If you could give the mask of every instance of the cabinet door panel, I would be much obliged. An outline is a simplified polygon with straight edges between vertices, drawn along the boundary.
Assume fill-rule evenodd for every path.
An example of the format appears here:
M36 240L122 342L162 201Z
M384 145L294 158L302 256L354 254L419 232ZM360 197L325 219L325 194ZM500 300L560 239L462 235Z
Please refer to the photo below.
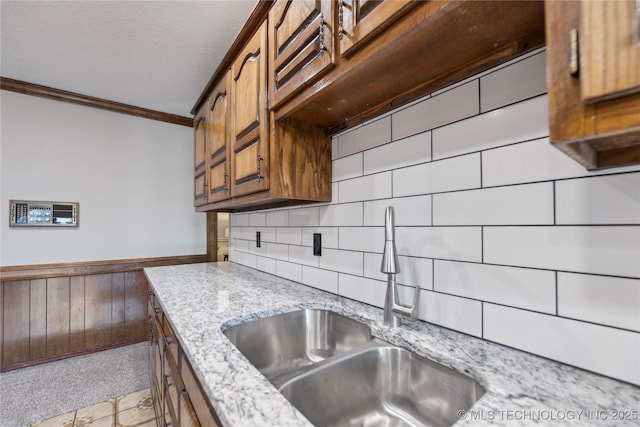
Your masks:
M406 12L421 2L408 0L340 0L338 15L339 15L340 53L343 57L350 55L361 46L391 24Z
M300 90L312 83L335 65L334 47L333 2L329 0L279 0L272 8L269 13L270 73L270 108L276 107Z
M209 163L208 168L209 180L208 178L209 186L208 202L213 202L225 200L231 198L230 186L228 181L230 173L229 148L229 96L230 92L229 87L229 75L227 75L214 90L210 108L209 109L207 129L207 155Z
M200 206L207 203L206 180L206 120L205 113L207 106L206 103L194 120L194 206Z
M231 191L234 196L248 194L268 189L268 166L269 162L268 141L268 113L266 101L266 21L248 43L232 65L232 112L231 116L232 126L232 159L231 168L232 172Z
M640 33L640 22L633 23L639 20L636 9L636 0L618 0L616 1L582 1L580 5L580 46L582 47L581 58L582 65L581 78L582 97L585 102L591 102L623 95L640 91Z

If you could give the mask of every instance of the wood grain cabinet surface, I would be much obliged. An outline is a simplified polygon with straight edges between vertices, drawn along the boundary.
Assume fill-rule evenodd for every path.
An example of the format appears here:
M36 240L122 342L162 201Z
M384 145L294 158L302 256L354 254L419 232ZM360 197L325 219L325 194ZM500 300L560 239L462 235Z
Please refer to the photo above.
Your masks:
M395 21L404 13L418 4L416 1L408 0L338 0L338 34L340 50L340 55L345 57L350 55L357 49Z
M194 119L194 206L200 206L208 202L207 195L207 191L206 176L207 172L206 157L206 127L207 119L206 114L207 104L204 104Z
M197 211L236 211L331 200L331 140L320 128L293 120L275 121L273 113L268 109L267 90L268 21L265 21L242 48L231 65L229 72L218 82L202 107L209 112L204 138L208 147L209 191L206 203L195 202ZM195 145L198 151L200 138L196 129Z
M220 81L212 93L207 107L208 115L206 130L206 150L208 178L208 193L207 202L216 202L226 200L231 197L230 178L230 122L229 100L230 96L230 75L229 73Z
M168 319L164 314L153 293L149 292L148 309L149 338L148 345L148 359L150 383L157 426L162 427L169 425L173 427L216 427L220 425L217 418L207 400L179 343L174 335Z
M635 0L606 1L566 0L568 1L546 1L546 24L549 102L550 139L553 144L587 168L592 169L640 163L640 33Z
M277 0L269 12L268 22L269 60L269 107L273 109L279 106L291 96L320 77L335 66L335 57L334 36L335 32L334 17L334 10L335 0Z
M231 106L232 152L231 185L234 196L241 196L269 189L269 160L268 109L266 96L267 62L266 51L267 47L267 27L265 22L245 46L231 66L231 81L232 93Z

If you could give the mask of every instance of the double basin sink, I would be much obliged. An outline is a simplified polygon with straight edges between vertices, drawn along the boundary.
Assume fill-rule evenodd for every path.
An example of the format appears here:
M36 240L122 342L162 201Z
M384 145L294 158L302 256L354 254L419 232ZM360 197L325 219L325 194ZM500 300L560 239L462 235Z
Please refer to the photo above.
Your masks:
M366 325L331 311L314 309L304 309L247 322L230 327L223 332L245 357L315 426L450 426L458 420L458 411L469 409L485 392L484 388L474 380L458 372L416 354L373 337L370 328Z

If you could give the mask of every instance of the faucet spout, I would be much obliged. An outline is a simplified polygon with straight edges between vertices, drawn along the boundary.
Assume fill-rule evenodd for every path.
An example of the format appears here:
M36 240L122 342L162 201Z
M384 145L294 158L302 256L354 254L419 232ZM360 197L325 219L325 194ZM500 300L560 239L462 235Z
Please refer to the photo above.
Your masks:
M399 327L401 315L414 320L418 319L419 307L419 300L420 290L419 285L415 286L413 306L408 306L400 303L397 289L396 276L400 271L395 241L395 229L394 210L390 205L385 212L385 242L381 267L381 272L388 274L384 310L384 325L391 327Z

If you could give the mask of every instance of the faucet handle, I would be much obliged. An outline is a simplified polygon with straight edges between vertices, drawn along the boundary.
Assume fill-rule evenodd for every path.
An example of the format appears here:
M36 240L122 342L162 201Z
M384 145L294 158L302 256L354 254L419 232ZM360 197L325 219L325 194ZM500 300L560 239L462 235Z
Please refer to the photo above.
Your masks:
M402 304L397 300L397 295L392 295L392 311L396 313L401 314L407 317L410 317L412 321L418 320L419 312L420 288L419 284L415 284L413 303L411 306Z

